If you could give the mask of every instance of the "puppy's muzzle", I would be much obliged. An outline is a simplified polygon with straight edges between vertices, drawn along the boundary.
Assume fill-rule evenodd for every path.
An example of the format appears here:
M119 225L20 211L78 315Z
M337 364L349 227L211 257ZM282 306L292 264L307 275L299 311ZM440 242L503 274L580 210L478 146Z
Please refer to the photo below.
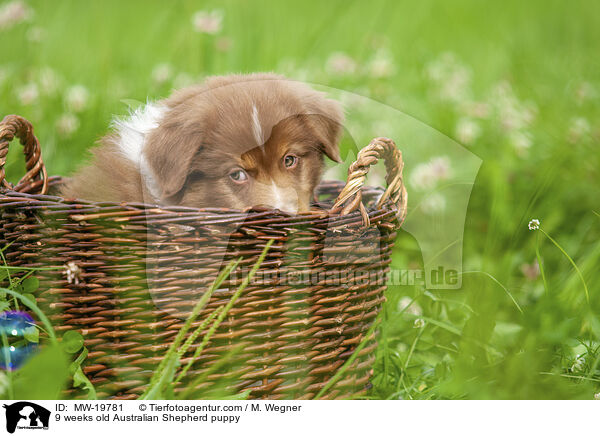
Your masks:
M272 179L270 184L266 183L261 183L260 189L264 194L260 206L276 209L278 209L286 213L295 214L303 211L308 207L301 204L297 191L291 186L279 186Z

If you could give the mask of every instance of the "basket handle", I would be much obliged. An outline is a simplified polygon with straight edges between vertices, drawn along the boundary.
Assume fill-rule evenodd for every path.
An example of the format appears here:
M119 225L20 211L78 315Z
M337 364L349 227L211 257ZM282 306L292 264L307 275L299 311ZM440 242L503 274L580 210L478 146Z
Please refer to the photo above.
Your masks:
M34 190L46 195L48 187L48 178L46 169L43 163L39 141L34 135L31 123L21 116L13 115L7 115L0 123L0 184L3 189L7 189L24 192L28 192ZM24 148L23 150L26 158L26 173L14 188L5 178L5 165L9 147L9 143L17 136Z
M381 137L374 139L365 147L360 150L356 160L348 169L348 176L346 184L338 196L330 212L345 215L359 209L363 219L363 224L368 226L370 222L367 211L362 202L362 188L371 165L377 164L379 159L383 158L385 162L387 188L375 207L380 208L385 201L389 200L396 206L398 219L402 224L407 212L407 193L404 185L402 173L404 164L401 153L392 139Z

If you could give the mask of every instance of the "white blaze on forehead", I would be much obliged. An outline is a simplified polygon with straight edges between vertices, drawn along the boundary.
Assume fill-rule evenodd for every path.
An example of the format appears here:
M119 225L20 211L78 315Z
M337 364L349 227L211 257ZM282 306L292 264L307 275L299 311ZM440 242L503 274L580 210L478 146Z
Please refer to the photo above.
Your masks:
M167 110L167 108L159 104L153 103L149 103L133 111L129 117L113 120L112 125L119 137L117 145L124 156L132 162L139 168L148 189L152 196L158 199L160 195L157 182L143 154L147 138L150 133L159 126L159 124Z
M274 202L276 204L272 205L280 209L283 207L282 194L277 186L273 180L271 181L272 185L272 189Z
M254 138L257 143L257 145L262 146L266 142L264 136L262 128L260 121L257 107L253 103L251 116L252 122L252 130Z

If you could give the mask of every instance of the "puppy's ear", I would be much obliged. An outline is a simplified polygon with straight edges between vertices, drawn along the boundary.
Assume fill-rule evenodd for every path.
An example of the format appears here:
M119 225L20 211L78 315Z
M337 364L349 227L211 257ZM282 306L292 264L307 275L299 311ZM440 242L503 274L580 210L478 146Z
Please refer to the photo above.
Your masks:
M161 202L171 203L183 189L189 174L193 159L201 151L201 135L198 131L174 122L162 124L148 136L144 151L144 156L147 163L154 183L152 190Z
M339 147L339 142L343 129L344 114L341 105L336 101L320 97L314 101L309 105L310 123L316 131L320 139L323 152L332 160L337 162L341 162Z

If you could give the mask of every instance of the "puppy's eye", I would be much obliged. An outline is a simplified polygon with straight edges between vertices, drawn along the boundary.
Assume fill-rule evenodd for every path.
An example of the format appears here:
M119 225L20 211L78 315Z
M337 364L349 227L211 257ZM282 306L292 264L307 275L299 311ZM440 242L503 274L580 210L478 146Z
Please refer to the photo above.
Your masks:
M240 169L235 169L229 173L229 177L236 183L243 183L247 181L248 180L248 176L246 172L244 170Z
M284 157L284 164L286 168L291 169L295 167L297 165L298 161L298 157L294 155L290 154L289 154Z

